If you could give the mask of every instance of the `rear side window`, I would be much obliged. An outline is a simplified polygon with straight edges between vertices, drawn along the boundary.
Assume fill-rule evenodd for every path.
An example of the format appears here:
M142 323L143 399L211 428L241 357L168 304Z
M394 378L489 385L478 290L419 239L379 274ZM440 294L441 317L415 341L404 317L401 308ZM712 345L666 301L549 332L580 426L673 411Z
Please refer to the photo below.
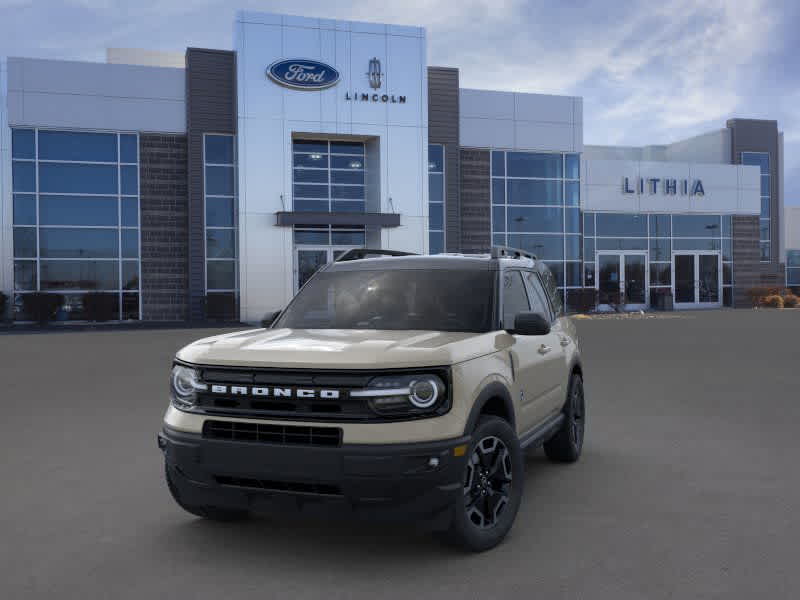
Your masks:
M538 271L545 289L549 298L555 314L554 316L558 317L563 315L563 304L560 291L558 289L556 280L551 271L543 264L539 262Z
M546 294L536 273L532 272L525 272L524 278L528 286L529 297L532 311L540 314L549 321L553 321L553 316L548 303Z
M513 328L515 316L519 313L529 311L530 307L527 295L520 271L508 271L503 274L503 328Z

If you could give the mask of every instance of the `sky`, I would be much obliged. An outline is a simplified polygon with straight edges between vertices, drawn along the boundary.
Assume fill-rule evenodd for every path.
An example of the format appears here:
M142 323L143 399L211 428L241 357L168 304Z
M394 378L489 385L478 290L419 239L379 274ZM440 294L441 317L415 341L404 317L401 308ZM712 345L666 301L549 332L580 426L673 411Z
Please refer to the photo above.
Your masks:
M583 96L585 144L620 145L664 144L724 126L730 117L776 119L785 136L785 203L800 205L800 36L795 26L800 20L800 2L789 0L666 0L589 2L584 0L541 1L503 0L398 0L386 2L326 0L237 0L230 2L215 0L77 0L61 2L42 0L0 0L0 55L103 61L106 47L131 47L182 52L187 46L231 49L232 25L236 8L310 16L414 25L427 27L429 65L459 67L461 87Z

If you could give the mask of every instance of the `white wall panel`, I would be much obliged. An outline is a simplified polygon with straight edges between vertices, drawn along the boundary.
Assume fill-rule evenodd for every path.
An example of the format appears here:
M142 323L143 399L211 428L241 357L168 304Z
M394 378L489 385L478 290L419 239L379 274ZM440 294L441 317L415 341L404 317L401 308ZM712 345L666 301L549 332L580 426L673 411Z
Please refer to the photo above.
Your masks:
M459 107L460 117L467 118L474 117L492 119L514 119L514 94L510 92L496 92L484 90L460 89Z
M574 151L573 125L568 123L561 123L534 121L522 121L516 120L514 124L514 148L522 150L535 150L559 152L564 151Z
M513 148L515 136L514 120L495 120L484 118L476 118L460 117L460 145L464 147L493 148Z

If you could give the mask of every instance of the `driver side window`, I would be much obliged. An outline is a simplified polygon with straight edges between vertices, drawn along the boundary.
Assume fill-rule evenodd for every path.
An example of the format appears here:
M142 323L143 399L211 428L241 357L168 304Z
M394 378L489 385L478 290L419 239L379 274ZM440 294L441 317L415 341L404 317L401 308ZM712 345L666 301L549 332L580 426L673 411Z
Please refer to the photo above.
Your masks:
M502 324L503 328L513 328L515 316L521 312L526 312L530 310L530 305L520 271L510 271L503 274L503 301Z
M525 272L524 276L527 283L531 306L531 311L540 314L549 322L553 322L553 315L546 299L546 294L538 277L534 272Z

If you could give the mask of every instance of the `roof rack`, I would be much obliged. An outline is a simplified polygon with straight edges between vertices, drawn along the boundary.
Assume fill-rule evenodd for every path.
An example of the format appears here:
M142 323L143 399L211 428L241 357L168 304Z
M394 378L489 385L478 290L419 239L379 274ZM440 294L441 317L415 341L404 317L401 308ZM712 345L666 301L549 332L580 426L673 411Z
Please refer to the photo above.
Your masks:
M415 253L394 250L382 249L355 248L347 250L334 261L335 262L349 261L375 257L388 256L408 256L415 255Z
M514 258L512 259L528 258L533 260L537 260L537 256L523 250L518 249L506 246L492 246L490 254L491 258L495 259L504 258Z

